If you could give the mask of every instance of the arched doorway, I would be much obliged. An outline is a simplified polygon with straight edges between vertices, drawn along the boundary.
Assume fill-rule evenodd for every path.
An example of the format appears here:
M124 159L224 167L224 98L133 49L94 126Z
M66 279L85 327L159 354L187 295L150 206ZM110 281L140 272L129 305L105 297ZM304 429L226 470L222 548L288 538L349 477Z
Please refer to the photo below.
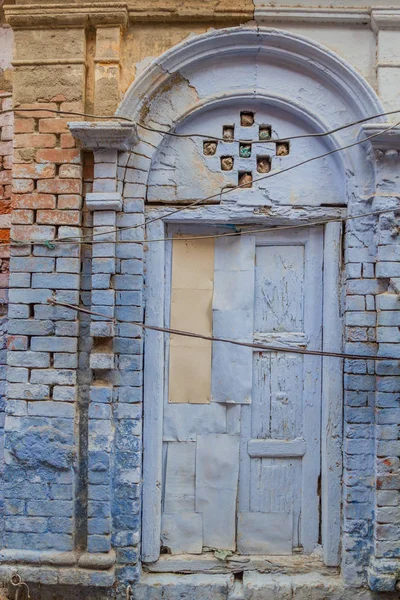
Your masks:
M382 110L374 93L356 72L335 55L308 40L280 31L245 28L214 32L186 42L162 56L132 87L118 112L156 129L172 130L186 137L173 137L140 128L142 140L134 151L133 166L143 173L133 184L147 201L147 216L159 219L146 230L149 239L223 232L226 225L238 228L298 226L284 233L272 232L239 237L230 245L215 241L207 279L213 286L190 289L185 298L196 295L196 289L207 289L213 311L211 321L204 325L221 336L244 341L272 340L308 349L340 350L340 226L332 223L316 227L316 223L332 220L358 208L358 199L372 183L372 174L365 159L367 151L362 145L285 172L287 168L355 141L354 129L345 129L322 138L297 138L282 150L261 136L284 139L323 132ZM298 551L309 554L322 542L326 564L338 565L340 544L342 368L339 359L307 357L296 363L281 353L220 354L217 345L197 353L208 361L210 393L203 402L171 398L171 342L155 331L146 332L145 361L145 389L143 561L157 561L162 538L171 540L175 549L192 537L194 555L213 548L246 554L290 554ZM146 313L149 324L171 325L173 291L185 287L174 281L174 240L169 246L151 244L147 254ZM185 210L170 216L171 209L158 206L188 203L214 196L195 211ZM181 329L196 330L196 320L189 314ZM257 181L270 167L283 173ZM196 253L195 245L187 250L189 268ZM245 180L248 187L224 192ZM210 137L194 139L193 131ZM200 255L202 277L205 254ZM182 496L188 501L182 511ZM213 137L222 138L214 147ZM181 551L191 553L184 544Z

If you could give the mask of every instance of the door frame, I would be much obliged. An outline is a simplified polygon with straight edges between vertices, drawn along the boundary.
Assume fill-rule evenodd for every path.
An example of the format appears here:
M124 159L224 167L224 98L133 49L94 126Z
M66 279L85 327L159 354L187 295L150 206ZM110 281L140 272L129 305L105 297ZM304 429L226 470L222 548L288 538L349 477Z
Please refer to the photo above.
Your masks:
M160 554L162 482L163 411L165 380L165 356L164 333L145 328L144 339L144 398L143 457L142 561L151 563L156 561ZM342 453L343 371L343 359L323 356L322 363L321 465L321 531L324 563L329 566L337 566L340 561ZM159 219L148 224L146 232L147 240L159 240L165 237L167 224L244 224L265 227L291 224L303 227L313 221L328 220L344 216L344 209L324 207L308 207L302 210L285 206L278 207L268 215L256 214L252 207L224 205L220 206L211 205L180 212L170 216L171 207L146 209L146 217ZM341 265L341 222L326 223L324 227L323 294L323 351L341 352L343 335L340 314L340 302L342 286ZM166 244L162 242L148 243L146 255L145 323L164 327L166 285L165 287Z

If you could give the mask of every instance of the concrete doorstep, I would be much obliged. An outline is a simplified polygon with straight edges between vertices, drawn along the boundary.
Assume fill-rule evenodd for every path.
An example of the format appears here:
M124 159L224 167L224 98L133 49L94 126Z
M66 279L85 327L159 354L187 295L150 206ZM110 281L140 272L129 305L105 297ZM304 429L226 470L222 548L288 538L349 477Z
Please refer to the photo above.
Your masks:
M141 578L140 582L133 591L133 600L262 600L369 600L378 599L393 600L398 599L399 594L376 594L368 590L346 587L340 577L329 577L314 573L293 576L264 574L253 571L243 572L243 577L237 575L227 574L218 575L200 574L181 575L177 574L144 574Z

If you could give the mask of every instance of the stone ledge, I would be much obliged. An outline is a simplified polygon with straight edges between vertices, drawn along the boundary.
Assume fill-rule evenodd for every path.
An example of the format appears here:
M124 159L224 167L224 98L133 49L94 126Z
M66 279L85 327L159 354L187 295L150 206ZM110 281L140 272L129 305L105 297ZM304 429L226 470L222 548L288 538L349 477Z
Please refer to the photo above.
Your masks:
M138 140L137 129L134 123L114 121L92 122L83 121L85 122L72 122L68 123L69 128L73 136L81 141L84 148L91 149L110 148L108 149L129 150Z
M400 9L393 7L373 8L371 12L371 21L372 29L376 32L383 29L389 29L393 30L400 29Z
M381 134L369 140L366 140L366 144L368 143L373 150L380 150L384 151L391 150L400 150L400 126L397 126L387 131L391 124L387 122L382 122L380 123L365 123L361 126L359 139L361 140L364 138L380 133Z
M85 198L87 207L90 211L121 211L123 202L121 194L117 193L109 192L91 192L87 193ZM110 243L108 239L106 243Z
M369 26L371 19L370 9L337 8L329 8L283 7L256 6L254 17L256 22L266 26L270 23L277 23L284 22L299 23L343 25Z
M53 0L46 2L34 4L8 5L4 7L7 22L15 29L21 28L28 29L34 29L38 27L58 27L62 26L71 27L86 27L92 25L119 25L126 26L128 19L127 4L124 2L100 2L73 4L58 4Z
M85 2L78 4L65 3L60 0L44 0L36 4L28 4L29 0L22 0L21 4L5 6L6 21L14 28L57 27L65 26L74 27L85 27L91 25L126 25L129 19L133 22L181 22L218 21L242 23L254 19L254 6L252 0L243 0L236 5L230 0L209 0L203 3L193 0L182 0L178 5L170 0L130 0L126 2L99 1L91 3Z
M18 573L24 581L46 585L78 585L88 587L99 587L110 588L115 582L115 573L113 568L107 571L90 571L85 569L64 567L64 568L34 566L29 566L19 563L18 566ZM4 580L9 579L16 570L16 564L5 564L0 566L0 578Z
M370 589L376 592L395 592L397 583L399 581L400 565L400 560L392 559L378 559L376 558L371 561L371 565L368 569L368 581Z
M87 553L79 554L75 552L32 551L28 550L12 549L4 549L0 551L0 564L13 564L15 570L15 565L32 565L40 567L46 566L59 567L73 567L75 564L84 569L93 570L108 570L114 566L116 559L115 552L103 553Z
M365 589L357 589L345 586L341 578L325 576L315 573L291 576L284 575L262 574L255 572L244 572L242 582L231 575L218 575L196 574L189 575L173 574L146 574L142 576L139 582L133 589L133 600L178 600L182 598L189 598L193 600L203 600L207 599L220 600L291 600L372 600L377 596L372 592ZM398 598L398 594L387 594L384 600L394 600Z

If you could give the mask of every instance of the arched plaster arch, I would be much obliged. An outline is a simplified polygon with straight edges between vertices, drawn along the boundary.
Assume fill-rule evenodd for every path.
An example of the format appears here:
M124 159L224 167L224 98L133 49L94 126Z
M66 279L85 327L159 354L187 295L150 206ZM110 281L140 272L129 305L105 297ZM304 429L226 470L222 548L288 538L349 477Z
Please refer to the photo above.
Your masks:
M116 113L156 128L186 133L197 129L191 125L195 112L245 98L264 102L266 106L281 106L290 120L290 115L303 121L303 128L281 127L278 133L283 137L296 133L320 133L384 111L380 101L372 88L348 63L328 49L304 37L276 29L242 27L214 31L187 40L167 52L153 62L130 87ZM367 146L362 144L329 159L330 169L334 172L340 164L336 179L342 178L341 184L346 190L340 199L336 196L336 203L347 203L353 197L370 197L373 180L372 170L366 160ZM317 142L308 140L291 158L291 164L306 158L354 142L358 135L358 126L339 131ZM136 151L152 160L148 170L157 165L157 154L163 146L173 150L174 145L180 145L173 138L139 128L141 141ZM226 183L219 173L212 181L216 192ZM177 201L177 197L159 197L155 194L155 201ZM304 182L311 174L311 170L301 169L301 176ZM198 196L205 196L209 187L203 190L197 184ZM172 164L171 169L178 170L185 165ZM207 131L212 135L217 135L210 127ZM208 128L204 127L199 130L205 134ZM191 200L184 193L181 199Z
M291 133L282 126L297 118L301 123L301 133L320 133L384 111L374 91L354 69L332 52L300 36L277 30L250 28L233 28L209 33L186 41L158 58L131 86L116 113L152 127L179 132L193 131L197 116L235 102L251 100L281 111L287 117L278 133L283 137ZM144 378L144 403L145 407L144 438L143 546L143 560L151 562L158 558L160 534L160 500L164 354L162 333L146 332L146 363L151 371ZM351 211L365 212L363 205L370 198L373 184L373 168L367 160L367 144L361 144L329 158L328 168L338 176L339 204L352 203ZM138 127L141 139L134 149L129 163L133 168L132 193L143 198L164 148L174 147L174 138ZM149 323L164 326L164 250L162 244L151 244L146 259L146 317ZM325 480L334 481L336 497L332 503L333 513L323 526L323 538L332 538L334 549L326 551L326 564L337 565L340 530L340 486L341 468L340 431L335 440L337 457L332 453L333 475L326 464ZM311 156L351 144L357 140L360 131L357 125L328 136L318 146L306 145ZM337 295L340 225L326 236L326 249L334 248L336 255L330 265L332 287L326 286L326 298ZM330 348L341 349L341 336L337 302L326 316ZM149 239L163 238L165 234L163 219L170 214L168 209L154 209L157 221L153 228L151 207L148 231ZM337 412L343 386L340 379L332 384L331 401ZM215 218L217 207L208 207L203 220ZM359 225L366 231L371 228L372 219ZM331 494L323 501L330 512ZM185 211L189 223L196 211ZM226 204L226 213L235 209L232 202ZM267 214L259 212L256 219L269 219ZM272 218L286 218L288 213L276 214ZM300 211L290 217L298 223ZM174 203L180 198L171 198Z

